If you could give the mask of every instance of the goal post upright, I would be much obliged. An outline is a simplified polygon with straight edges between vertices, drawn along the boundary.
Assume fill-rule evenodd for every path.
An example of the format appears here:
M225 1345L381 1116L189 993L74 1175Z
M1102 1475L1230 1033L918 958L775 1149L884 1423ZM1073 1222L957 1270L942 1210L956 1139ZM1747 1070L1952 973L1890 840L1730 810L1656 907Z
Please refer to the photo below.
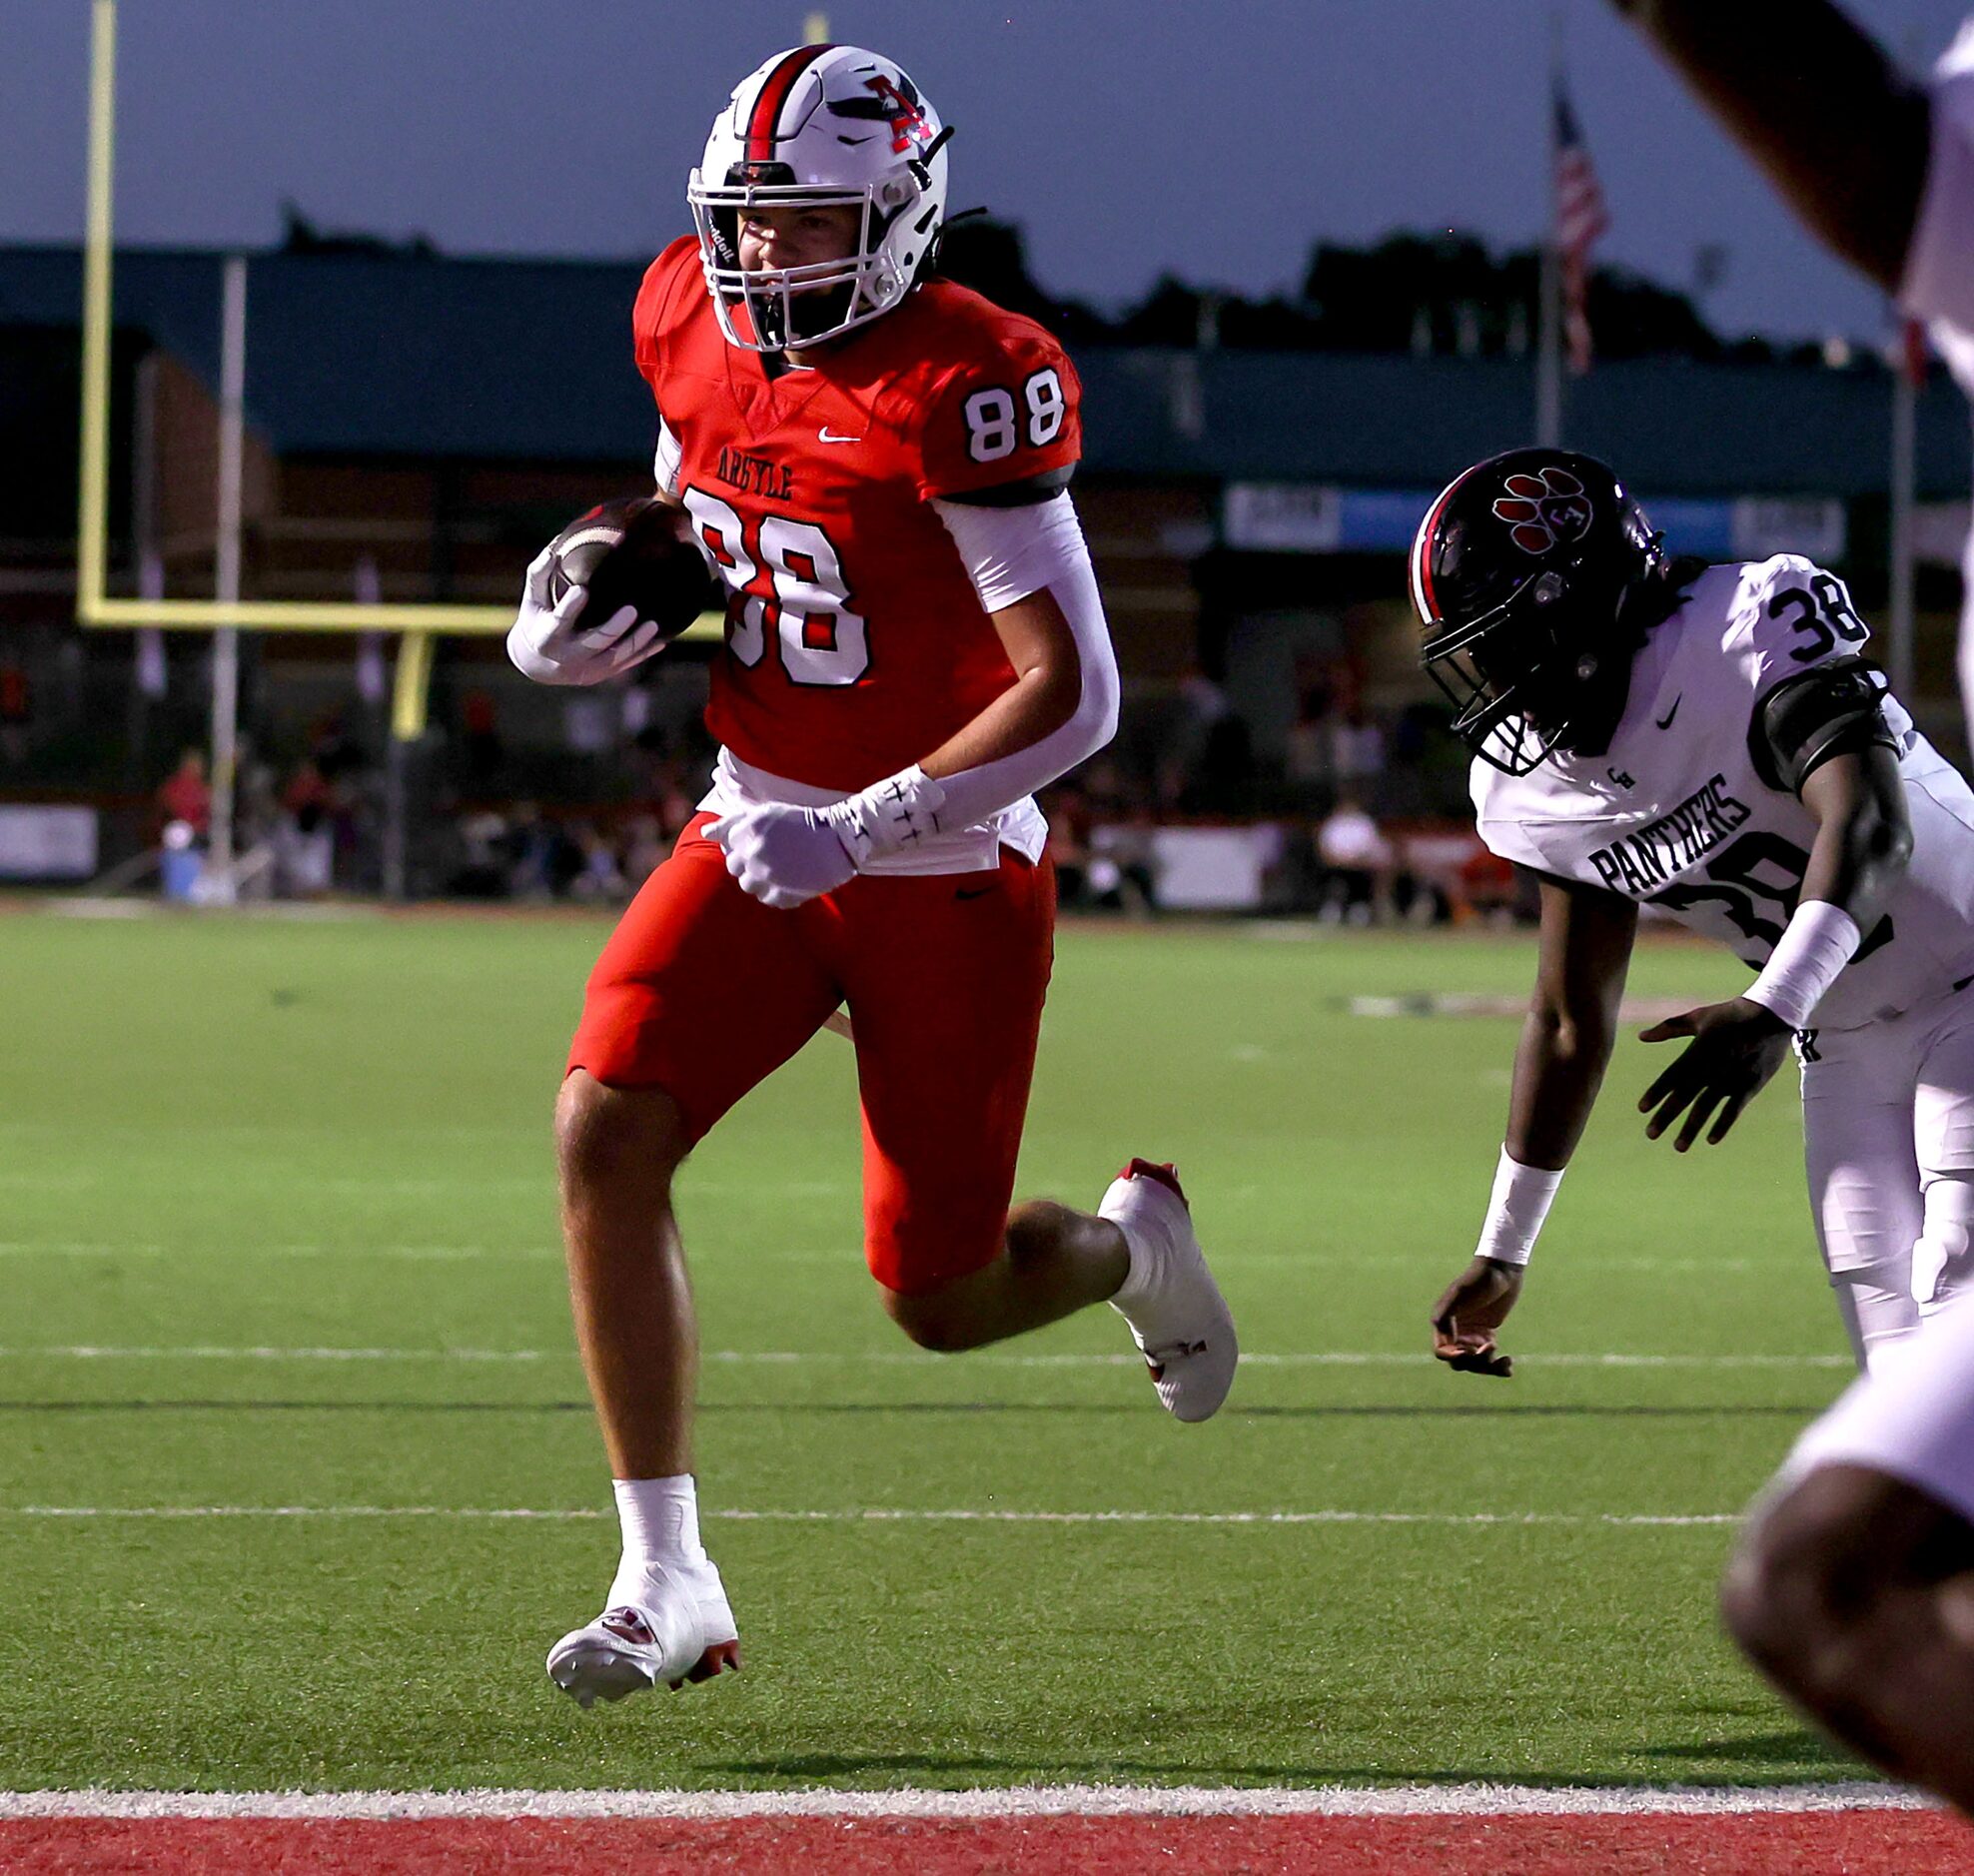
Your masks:
M110 442L118 0L92 0L86 218L83 264L83 312L76 584L76 622L87 628L217 631L234 628L320 633L387 631L400 634L392 719L394 738L413 741L424 733L437 636L503 636L513 621L511 606L440 601L375 602L242 598L236 592L211 598L111 596L108 591ZM723 635L723 617L708 611L680 636L715 640Z
M103 603L107 552L108 418L110 395L112 204L115 120L116 0L93 0L87 178L77 589L79 617L87 625Z

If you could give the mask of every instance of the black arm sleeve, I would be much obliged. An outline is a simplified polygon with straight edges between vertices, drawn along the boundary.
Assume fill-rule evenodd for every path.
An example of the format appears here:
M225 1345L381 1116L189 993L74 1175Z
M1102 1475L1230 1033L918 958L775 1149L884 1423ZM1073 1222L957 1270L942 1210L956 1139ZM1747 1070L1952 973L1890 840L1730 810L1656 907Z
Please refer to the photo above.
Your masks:
M1077 465L1071 463L1010 482L940 495L939 499L965 504L1004 508L1037 503L1051 498L1069 486Z
M1825 760L1878 745L1896 751L1900 745L1880 706L1886 688L1881 671L1860 657L1838 658L1773 685L1756 703L1749 731L1749 750L1756 772L1770 788L1798 795L1804 782Z

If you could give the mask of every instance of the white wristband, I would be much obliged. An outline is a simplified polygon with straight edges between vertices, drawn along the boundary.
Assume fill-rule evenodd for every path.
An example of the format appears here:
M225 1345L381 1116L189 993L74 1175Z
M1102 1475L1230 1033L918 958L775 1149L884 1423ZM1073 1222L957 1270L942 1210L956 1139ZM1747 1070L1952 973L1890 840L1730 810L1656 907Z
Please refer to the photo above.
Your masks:
M1860 929L1848 913L1827 901L1809 900L1799 904L1754 983L1742 995L1769 1010L1792 1030L1804 1029L1816 1007L1861 943Z
M904 850L920 839L938 831L945 790L916 764L821 811L841 838L854 863L860 868L871 858Z
M1521 1165L1512 1159L1503 1146L1476 1256L1525 1267L1563 1175L1562 1169L1548 1170Z

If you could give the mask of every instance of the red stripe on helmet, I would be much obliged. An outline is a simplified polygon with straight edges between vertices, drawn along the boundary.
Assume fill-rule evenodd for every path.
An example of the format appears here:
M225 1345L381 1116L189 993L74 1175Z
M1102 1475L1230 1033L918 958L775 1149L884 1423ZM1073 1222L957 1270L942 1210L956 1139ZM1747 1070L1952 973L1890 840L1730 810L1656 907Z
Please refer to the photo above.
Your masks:
M785 56L763 84L749 117L746 154L748 162L773 160L773 145L779 117L798 79L821 56L835 49L833 45L812 45L796 49Z
M1442 515L1455 492L1472 472L1471 469L1460 474L1445 488L1421 524L1415 539L1412 569L1415 587L1414 597L1425 622L1431 623L1438 618L1437 603L1433 590L1432 557L1432 536Z

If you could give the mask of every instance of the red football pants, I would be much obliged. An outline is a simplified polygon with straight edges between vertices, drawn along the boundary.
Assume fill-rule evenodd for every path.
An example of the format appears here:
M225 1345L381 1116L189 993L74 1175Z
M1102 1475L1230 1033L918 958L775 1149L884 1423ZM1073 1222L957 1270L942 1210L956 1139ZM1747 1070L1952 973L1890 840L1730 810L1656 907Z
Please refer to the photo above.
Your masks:
M634 898L594 967L568 1062L609 1087L663 1089L679 1106L692 1141L700 1139L736 1101L803 1046L841 1002L852 1016L863 1118L865 1253L872 1276L895 1292L928 1291L985 1266L1001 1249L1053 952L1054 870L1003 850L998 870L922 876L865 875L792 911L771 909L746 895L726 872L722 850L699 834L710 816L698 816Z

